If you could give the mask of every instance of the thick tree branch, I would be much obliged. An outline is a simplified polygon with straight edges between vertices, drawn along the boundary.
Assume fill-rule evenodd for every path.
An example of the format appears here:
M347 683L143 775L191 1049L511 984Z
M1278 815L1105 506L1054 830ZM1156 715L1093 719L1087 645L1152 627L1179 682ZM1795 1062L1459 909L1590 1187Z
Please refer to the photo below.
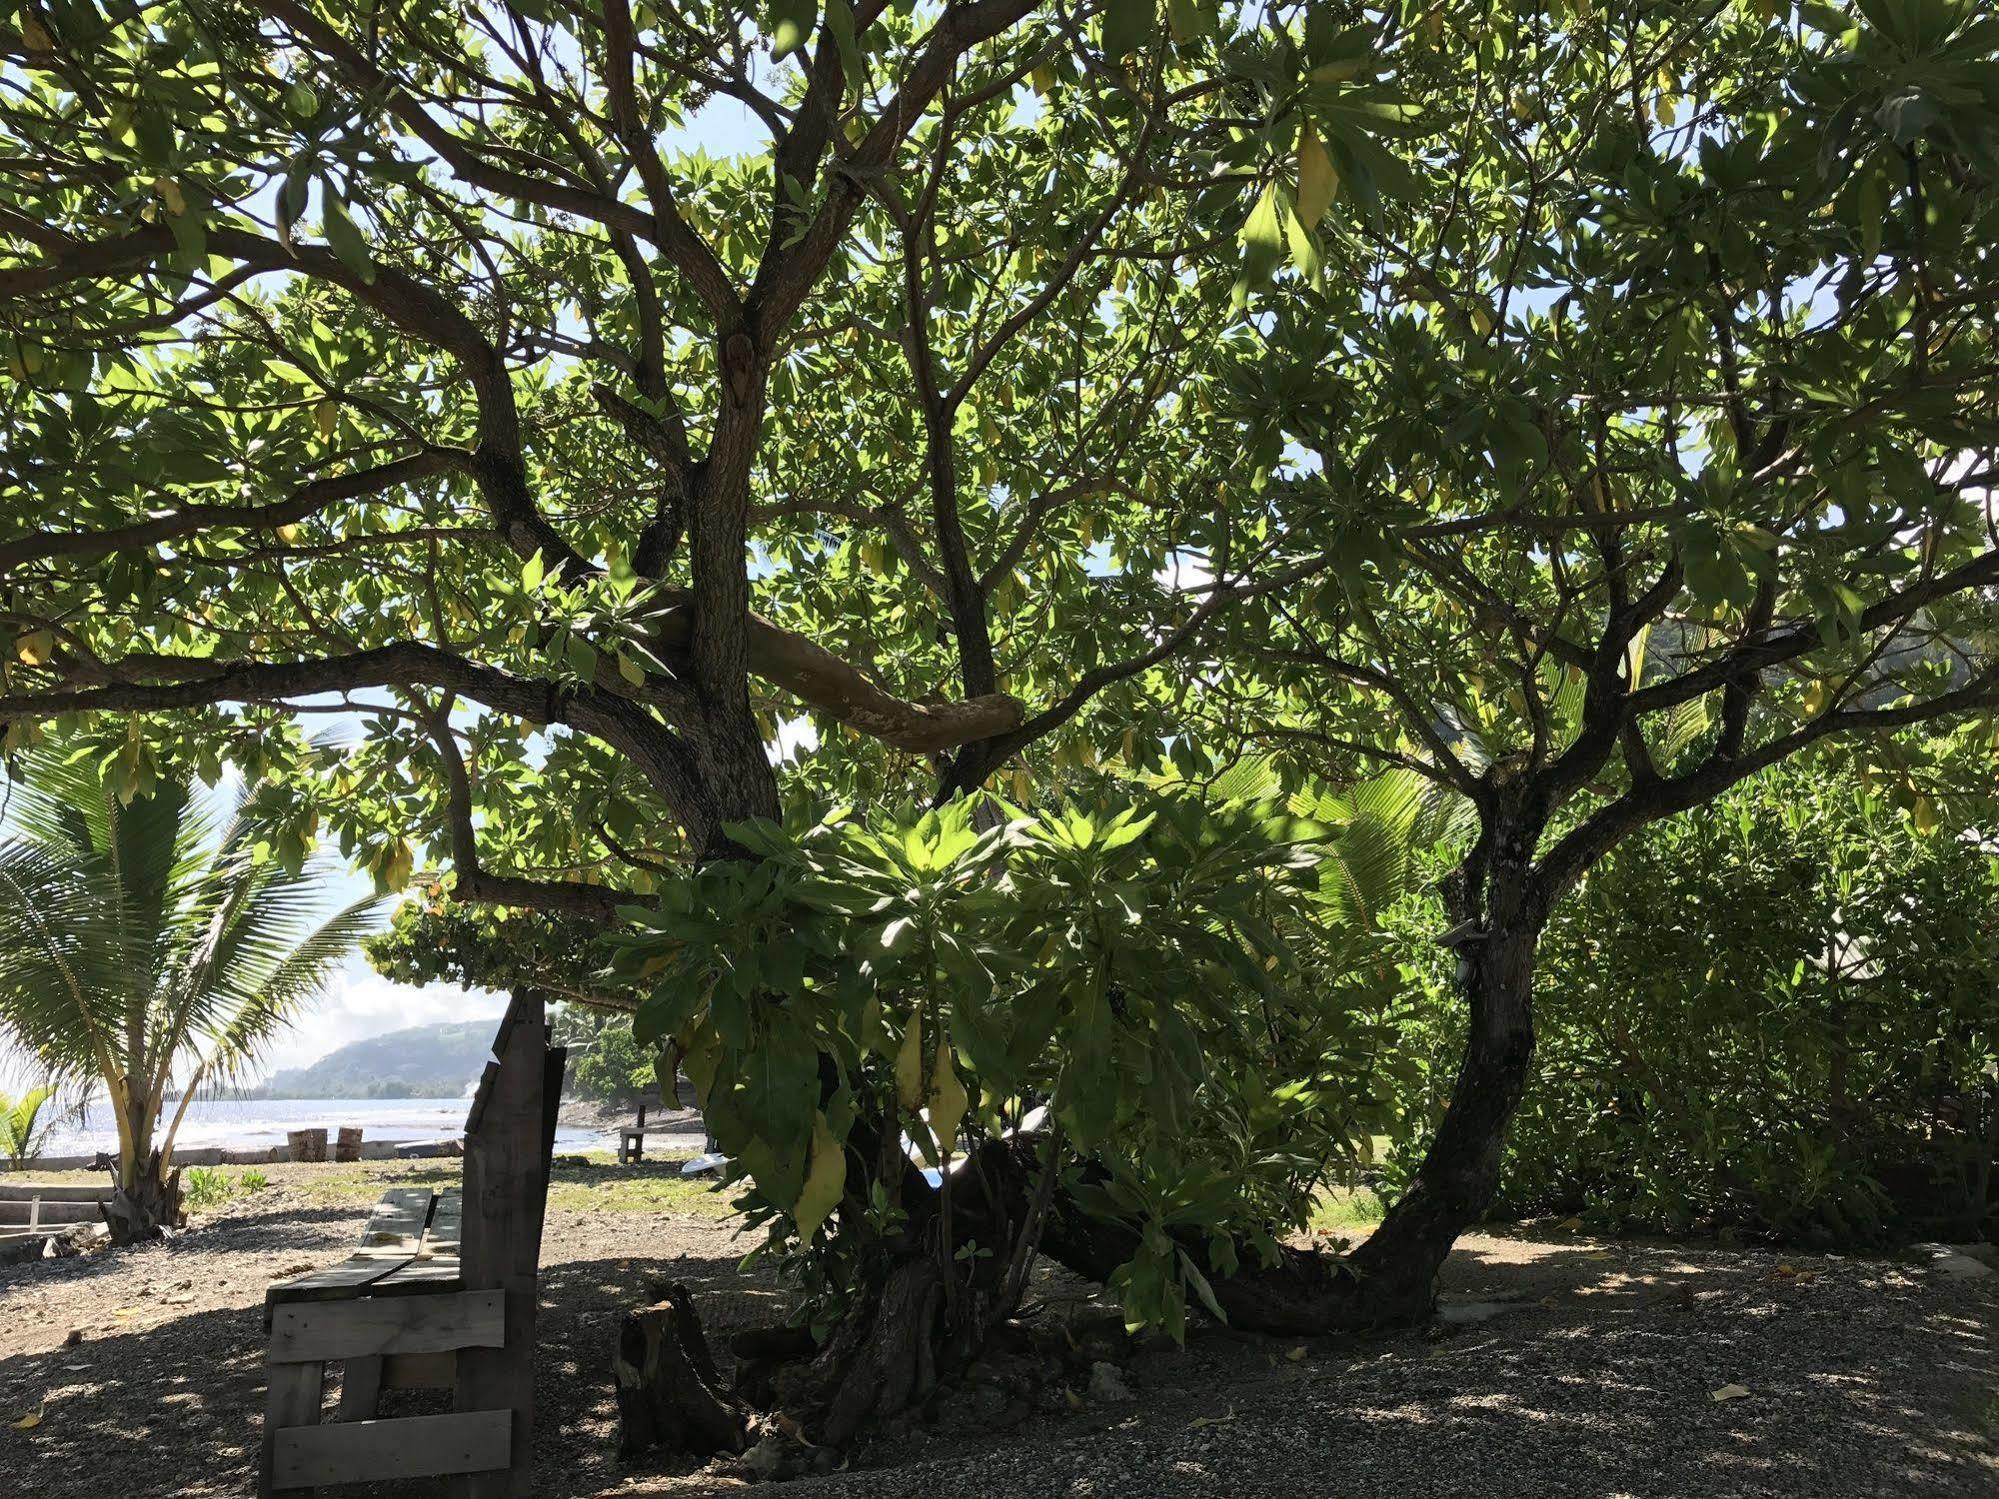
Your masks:
M260 505L238 506L203 504L186 505L142 522L95 531L37 532L0 544L0 569L59 558L87 558L151 546L206 530L268 530L297 522L333 504L390 490L447 471L469 469L469 455L449 449L431 449L413 456L349 474L326 477L303 484L284 499Z

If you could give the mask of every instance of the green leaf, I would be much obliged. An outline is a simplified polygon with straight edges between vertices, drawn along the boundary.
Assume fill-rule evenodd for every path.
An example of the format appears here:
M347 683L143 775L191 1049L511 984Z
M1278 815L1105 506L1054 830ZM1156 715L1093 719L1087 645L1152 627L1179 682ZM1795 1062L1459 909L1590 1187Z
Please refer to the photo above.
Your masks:
M818 20L819 11L817 0L771 0L767 29L773 44L773 58L780 61L806 45Z
M339 260L365 284L372 285L376 278L376 268L364 237L349 213L347 206L327 188L322 190L324 228L329 246Z
M1142 49L1158 32L1158 9L1157 0L1109 0L1102 14L1102 47L1106 57L1115 60Z

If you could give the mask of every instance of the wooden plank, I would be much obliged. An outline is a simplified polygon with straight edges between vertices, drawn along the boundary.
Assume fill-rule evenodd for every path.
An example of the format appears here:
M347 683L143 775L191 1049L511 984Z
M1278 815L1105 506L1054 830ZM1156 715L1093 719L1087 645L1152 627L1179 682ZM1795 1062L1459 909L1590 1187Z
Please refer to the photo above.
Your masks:
M111 1193L109 1187L93 1184L64 1184L25 1182L0 1182L0 1202L20 1202L38 1198L45 1202L70 1202L93 1203L110 1199Z
M439 1257L431 1260L410 1260L383 1279L372 1283L365 1292L370 1297L398 1297L414 1295L428 1295L458 1291L464 1287L461 1262L457 1257Z
M441 1193L419 1250L420 1258L441 1255L455 1257L459 1254L462 1241L462 1193L450 1190Z
M319 1422L323 1395L324 1366L317 1362L270 1366L268 1374L258 1493L266 1497L298 1484L282 1482L278 1479L277 1458L280 1434L309 1428Z
M363 1249L395 1248L414 1253L419 1245L435 1203L436 1194L431 1188L398 1188L385 1191L372 1213L362 1236Z
M0 1225L19 1227L36 1227L101 1221L101 1205L98 1201L78 1202L33 1198L26 1201L0 1201Z
M514 1463L510 1470L472 1475L465 1486L468 1499L526 1499L530 1495L533 1418L533 1370L539 1249L547 1186L551 1127L559 1095L561 1059L549 1053L544 1007L537 993L516 989L502 1028L498 1067L476 1131L467 1131L461 1258L466 1285L503 1290L506 1304L506 1341L500 1350L467 1350L459 1355L455 1403L460 1410L510 1409Z
M498 1086L499 1070L497 1062L489 1061L484 1066L468 1111L465 1134L467 1140L480 1131L484 1117L494 1090Z
M293 1427L276 1433L274 1464L275 1483L280 1489L481 1472L506 1468L511 1459L510 1414L507 1410L483 1410L448 1414Z
M357 1255L336 1265L272 1284L267 1290L266 1303L336 1299L359 1295L372 1282L393 1273L412 1259L413 1254L395 1254Z
M454 1387L457 1355L451 1352L394 1355L383 1361L382 1389L450 1389Z
M371 1419L375 1416L385 1373L385 1358L379 1357L350 1358L344 1361L340 1385L339 1416L343 1422L356 1422Z
M280 1305L273 1318L267 1358L271 1363L358 1358L390 1354L446 1351L470 1347L500 1347L504 1340L503 1296L497 1289L417 1297L369 1296L346 1303Z

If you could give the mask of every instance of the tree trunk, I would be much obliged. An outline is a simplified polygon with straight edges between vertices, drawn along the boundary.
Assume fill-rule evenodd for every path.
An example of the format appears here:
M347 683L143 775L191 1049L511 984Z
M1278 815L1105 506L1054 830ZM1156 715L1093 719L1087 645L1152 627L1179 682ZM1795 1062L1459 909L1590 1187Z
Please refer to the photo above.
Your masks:
M747 1411L722 1386L688 1289L678 1282L667 1289L662 1302L627 1313L621 1326L614 1372L620 1419L620 1459L630 1458L659 1447L703 1457L744 1451L748 1444Z
M1536 953L1547 912L1529 867L1539 830L1528 823L1489 829L1455 878L1450 908L1460 923L1451 940L1460 957L1458 983L1470 1015L1465 1051L1445 1111L1415 1179L1374 1233L1346 1261L1286 1246L1273 1266L1245 1264L1228 1276L1211 1266L1204 1238L1188 1237L1180 1246L1201 1267L1232 1327L1293 1335L1379 1329L1421 1321L1434 1309L1437 1276L1456 1239L1482 1215L1497 1189L1505 1130L1525 1088L1534 1050L1532 990ZM1044 1233L1043 1252L1085 1277L1102 1280L1137 1251L1136 1233L1090 1218L1057 1200Z
M163 1173L161 1153L155 1151L139 1162L137 1172L120 1172L128 1179L120 1182L109 1201L102 1208L114 1244L122 1245L153 1240L184 1227L186 1218L181 1191L181 1174L178 1167Z

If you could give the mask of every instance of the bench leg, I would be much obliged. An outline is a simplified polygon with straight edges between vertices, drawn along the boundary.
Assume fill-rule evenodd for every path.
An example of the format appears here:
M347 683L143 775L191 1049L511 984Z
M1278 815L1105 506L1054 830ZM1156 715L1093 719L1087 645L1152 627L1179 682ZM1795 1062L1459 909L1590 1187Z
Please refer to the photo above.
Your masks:
M343 1421L358 1421L371 1419L375 1416L383 1381L384 1361L381 1356L351 1358L344 1361L338 1417Z
M284 1428L319 1424L324 1387L324 1364L318 1361L272 1364L267 1367L268 1381L258 1493L265 1499L282 1491L276 1488L274 1463L277 1433ZM289 1489L281 1492L292 1494L309 1494L310 1490Z

